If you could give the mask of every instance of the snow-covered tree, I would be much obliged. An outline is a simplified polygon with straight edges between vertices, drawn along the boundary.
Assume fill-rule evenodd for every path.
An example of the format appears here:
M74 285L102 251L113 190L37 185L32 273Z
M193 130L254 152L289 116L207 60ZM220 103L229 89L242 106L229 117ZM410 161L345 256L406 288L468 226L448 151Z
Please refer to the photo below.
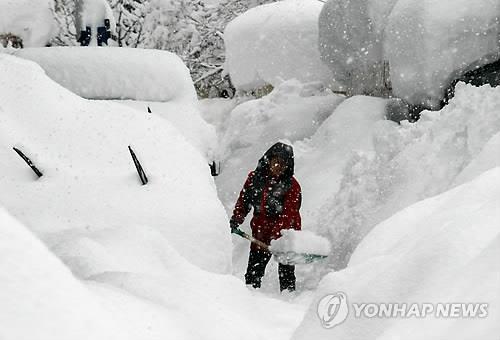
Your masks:
M111 8L112 8L116 19L116 39L119 46L138 47L142 45L146 37L144 29L144 21L150 0L109 0Z
M52 39L50 43L51 45L70 46L77 45L77 42L75 26L75 0L54 0L52 4L52 8L53 14L59 30L58 34Z

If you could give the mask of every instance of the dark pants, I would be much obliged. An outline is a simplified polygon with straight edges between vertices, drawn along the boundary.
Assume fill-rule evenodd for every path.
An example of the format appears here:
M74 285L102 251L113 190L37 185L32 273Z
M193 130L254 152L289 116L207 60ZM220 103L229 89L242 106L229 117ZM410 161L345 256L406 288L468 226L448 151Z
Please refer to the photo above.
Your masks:
M271 257L271 253L264 251L252 251L251 249L249 256L247 271L245 277L246 284L251 284L255 288L260 288L262 278L265 273L265 269ZM296 282L295 273L295 266L291 265L285 265L280 263L278 267L279 280L280 284L280 292L286 289L290 291L294 291Z

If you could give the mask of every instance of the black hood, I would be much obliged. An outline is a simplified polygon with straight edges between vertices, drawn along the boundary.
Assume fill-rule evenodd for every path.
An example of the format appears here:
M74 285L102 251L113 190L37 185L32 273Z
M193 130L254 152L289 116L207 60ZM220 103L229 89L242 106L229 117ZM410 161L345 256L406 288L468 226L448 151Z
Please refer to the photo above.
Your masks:
M260 174L265 176L269 174L270 160L275 157L279 157L285 161L286 167L283 177L289 179L294 175L294 155L292 146L279 142L277 142L266 151L263 157L259 160L257 165L256 172Z

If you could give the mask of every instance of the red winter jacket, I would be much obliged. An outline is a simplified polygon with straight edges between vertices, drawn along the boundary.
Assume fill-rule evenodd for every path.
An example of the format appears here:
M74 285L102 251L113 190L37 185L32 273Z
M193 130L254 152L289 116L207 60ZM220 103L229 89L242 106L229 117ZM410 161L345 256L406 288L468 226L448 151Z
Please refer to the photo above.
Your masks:
M266 189L263 190L263 195L260 206L260 213L256 214L255 212L250 224L252 231L252 235L257 239L269 245L272 239L278 239L281 235L281 230L286 229L290 229L301 230L301 218L299 210L301 205L301 188L296 179L292 176L292 181L290 189L285 193L283 209L282 213L276 217L267 216L265 208L269 191ZM244 199L245 191L251 188L255 173L252 170L249 174L242 190L241 191L233 212L232 220L236 222L241 225L251 209L250 205L245 204ZM258 250L261 248L252 242L251 250ZM265 188L270 187L266 184Z

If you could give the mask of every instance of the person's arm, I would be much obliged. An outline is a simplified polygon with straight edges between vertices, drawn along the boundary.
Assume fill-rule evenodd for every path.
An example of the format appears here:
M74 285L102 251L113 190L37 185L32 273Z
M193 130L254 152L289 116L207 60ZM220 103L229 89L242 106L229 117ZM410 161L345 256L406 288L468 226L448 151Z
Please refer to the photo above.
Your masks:
M251 190L254 174L253 172L250 172L240 193L233 212L230 222L232 228L240 225L244 222L245 218L251 210L251 203L249 198L248 191Z
M284 214L288 218L287 224L289 229L301 230L301 216L299 211L301 207L302 201L302 195L301 188L298 182L294 179L292 179L292 186L290 190L287 195L285 203L286 210Z

